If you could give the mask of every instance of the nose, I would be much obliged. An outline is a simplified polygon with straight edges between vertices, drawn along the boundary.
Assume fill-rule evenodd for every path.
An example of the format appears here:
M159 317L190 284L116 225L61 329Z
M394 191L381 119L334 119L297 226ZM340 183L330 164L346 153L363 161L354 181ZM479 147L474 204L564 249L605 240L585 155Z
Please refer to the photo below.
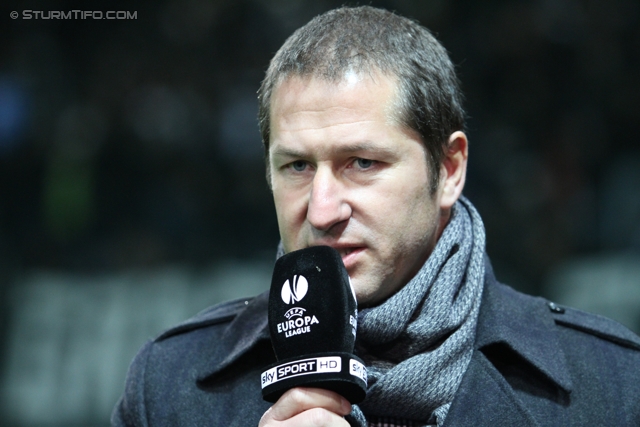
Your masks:
M346 199L346 190L334 174L330 167L325 168L318 168L314 176L307 210L307 221L316 229L322 231L328 231L335 225L349 219L352 213L352 209Z

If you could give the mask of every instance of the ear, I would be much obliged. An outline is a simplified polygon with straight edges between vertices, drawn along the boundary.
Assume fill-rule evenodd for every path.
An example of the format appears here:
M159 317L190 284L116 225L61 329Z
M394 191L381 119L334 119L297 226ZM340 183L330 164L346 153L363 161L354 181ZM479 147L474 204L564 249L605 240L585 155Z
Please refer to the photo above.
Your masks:
M458 199L462 193L465 182L468 156L468 141L466 135L461 131L456 131L450 135L448 142L448 147L441 168L441 180L440 209L444 211L448 211Z

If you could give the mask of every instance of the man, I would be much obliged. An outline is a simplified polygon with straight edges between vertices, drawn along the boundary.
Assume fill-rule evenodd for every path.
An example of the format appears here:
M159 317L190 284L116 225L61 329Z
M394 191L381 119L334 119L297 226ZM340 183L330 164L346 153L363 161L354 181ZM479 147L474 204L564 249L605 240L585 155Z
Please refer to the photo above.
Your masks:
M324 14L294 33L273 58L260 91L260 124L267 157L267 178L273 192L281 238L280 254L315 245L329 245L338 250L352 280L360 308L355 352L366 362L370 377L366 400L353 406L336 393L314 388L293 388L270 407L261 399L259 373L275 359L268 339L266 294L214 307L146 344L131 365L124 396L112 414L114 426L425 426L459 426L640 425L640 338L614 322L523 295L497 283L486 255L483 222L472 204L461 195L465 181L468 147L457 77L445 50L426 29L407 19L370 7L338 9Z

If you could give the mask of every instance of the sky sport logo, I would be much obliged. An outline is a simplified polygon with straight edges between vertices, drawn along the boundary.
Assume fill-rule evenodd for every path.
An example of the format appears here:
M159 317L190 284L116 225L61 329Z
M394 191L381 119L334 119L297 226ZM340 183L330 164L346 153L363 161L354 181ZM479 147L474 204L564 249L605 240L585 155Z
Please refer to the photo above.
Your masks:
M306 294L308 290L308 281L304 276L300 275L294 275L292 286L289 281L290 280L286 280L282 287L281 294L282 300L287 304L293 304L298 301L302 300Z
M309 375L325 373L341 372L342 368L342 359L338 356L327 356L321 357L305 359L280 365L263 372L261 376L261 383L263 388L279 381L285 379L302 375Z

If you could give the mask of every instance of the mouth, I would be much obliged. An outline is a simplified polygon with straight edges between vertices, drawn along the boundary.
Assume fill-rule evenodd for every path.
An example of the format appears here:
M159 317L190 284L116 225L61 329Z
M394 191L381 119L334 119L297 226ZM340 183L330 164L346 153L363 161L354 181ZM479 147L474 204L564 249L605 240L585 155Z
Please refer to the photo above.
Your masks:
M356 248L335 248L339 253L341 256L342 257L348 256L350 254L356 250L358 249Z
M351 270L355 265L357 261L358 255L366 248L362 247L334 247L338 251L347 270Z
M339 254L345 266L350 273L354 267L358 260L359 256L366 248L365 246L358 246L351 244L344 244L328 243L321 242L323 243L317 243L311 246L322 245L330 246L335 249Z

